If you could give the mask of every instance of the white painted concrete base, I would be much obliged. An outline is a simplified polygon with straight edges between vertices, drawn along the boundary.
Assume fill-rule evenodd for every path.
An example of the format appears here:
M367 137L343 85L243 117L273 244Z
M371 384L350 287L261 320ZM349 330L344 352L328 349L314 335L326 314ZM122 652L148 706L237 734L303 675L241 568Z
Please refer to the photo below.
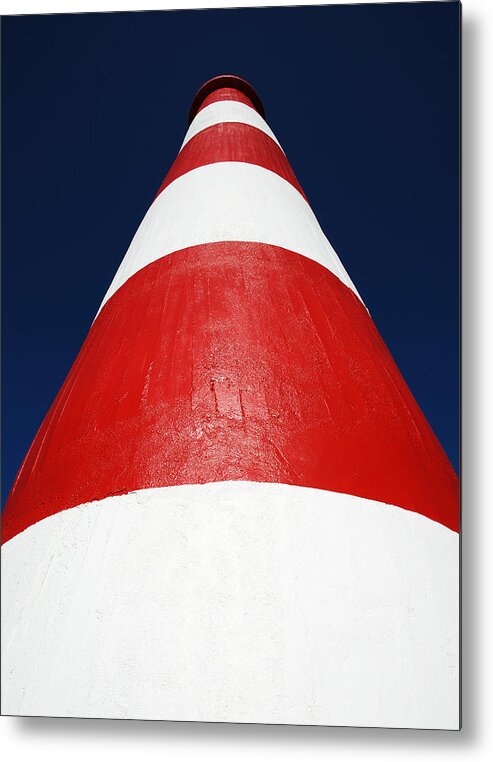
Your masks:
M3 596L2 649L3 712L7 714L212 721L438 728L458 728L458 538L455 533L417 514L364 499L301 487L243 482L222 483L145 490L77 507L39 522L8 542L3 549Z

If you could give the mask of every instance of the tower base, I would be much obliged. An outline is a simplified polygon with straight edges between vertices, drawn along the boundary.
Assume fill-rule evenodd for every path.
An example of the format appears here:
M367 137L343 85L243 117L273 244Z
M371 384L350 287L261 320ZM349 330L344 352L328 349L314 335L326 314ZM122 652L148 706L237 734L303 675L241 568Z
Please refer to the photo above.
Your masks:
M458 534L419 514L354 496L295 486L247 482L221 482L143 490L64 510L31 526L3 546L3 714L20 715L431 728L458 729Z

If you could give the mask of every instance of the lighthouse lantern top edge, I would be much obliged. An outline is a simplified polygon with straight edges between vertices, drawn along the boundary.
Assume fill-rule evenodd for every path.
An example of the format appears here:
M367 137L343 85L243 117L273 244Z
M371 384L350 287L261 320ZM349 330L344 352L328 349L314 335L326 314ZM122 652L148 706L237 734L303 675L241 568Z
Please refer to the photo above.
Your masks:
M232 88L238 90L248 97L255 108L262 118L265 118L265 113L263 105L258 95L253 87L244 79L236 75L228 74L223 74L215 77L205 82L199 89L193 99L189 112L188 123L192 122L206 97L216 90L223 88Z

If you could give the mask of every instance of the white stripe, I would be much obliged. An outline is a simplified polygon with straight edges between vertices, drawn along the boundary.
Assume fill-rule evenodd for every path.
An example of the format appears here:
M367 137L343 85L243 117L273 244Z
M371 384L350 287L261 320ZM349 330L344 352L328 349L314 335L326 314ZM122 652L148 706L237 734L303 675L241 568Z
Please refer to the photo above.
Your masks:
M222 162L199 167L176 179L154 201L143 220L125 256L101 305L131 276L150 263L168 254L192 245L229 240L236 241L256 241L280 246L305 256L325 266L357 294L356 289L333 248L322 231L310 206L293 186L275 173L256 165L238 162Z
M208 127L221 123L228 122L237 122L256 127L268 135L279 145L278 141L274 134L264 119L252 108L247 105L240 102L230 101L219 101L206 107L197 114L190 125L181 148L193 137L200 132Z
M144 490L61 512L32 526L3 546L2 712L9 714L405 727L454 729L458 727L458 535L418 514L369 500L314 489L276 484L227 482Z

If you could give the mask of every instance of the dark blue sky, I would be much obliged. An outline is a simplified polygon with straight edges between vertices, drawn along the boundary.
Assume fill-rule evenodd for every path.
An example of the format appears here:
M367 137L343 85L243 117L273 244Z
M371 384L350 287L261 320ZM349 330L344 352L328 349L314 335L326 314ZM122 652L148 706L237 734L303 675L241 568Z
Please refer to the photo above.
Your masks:
M459 3L426 3L11 17L2 19L3 61L3 500L36 432L78 352L111 279L183 139L191 99L202 82L222 72L241 74L255 86L265 106L267 120L282 144L320 222L355 283L409 385L456 469L458 465L459 215Z

